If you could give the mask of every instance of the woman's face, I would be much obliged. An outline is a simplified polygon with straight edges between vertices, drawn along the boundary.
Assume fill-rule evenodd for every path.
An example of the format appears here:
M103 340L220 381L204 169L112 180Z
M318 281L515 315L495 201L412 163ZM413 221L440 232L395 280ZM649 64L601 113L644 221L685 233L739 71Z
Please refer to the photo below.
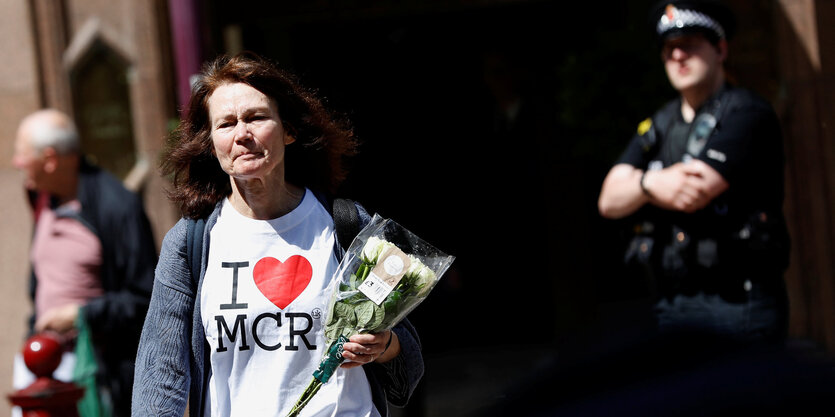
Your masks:
M285 147L295 140L284 129L278 113L277 105L273 100L254 88L244 83L228 83L220 86L209 96L208 103L209 120L215 155L224 171L232 177L238 179L261 179L274 174L283 175L283 162Z

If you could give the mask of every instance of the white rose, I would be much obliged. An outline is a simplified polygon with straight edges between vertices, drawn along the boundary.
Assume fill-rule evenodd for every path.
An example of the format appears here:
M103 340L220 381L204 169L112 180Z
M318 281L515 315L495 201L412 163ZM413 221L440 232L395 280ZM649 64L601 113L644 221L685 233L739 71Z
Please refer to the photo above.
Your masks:
M424 265L419 274L418 285L422 285L421 289L418 295L421 296L426 296L430 290L436 278L434 271Z
M421 289L417 296L423 296L428 293L435 278L435 273L417 258L409 254L411 264L407 274L413 281L415 286L419 287Z
M374 264L378 263L378 257L389 248L395 246L389 242L373 236L367 240L362 252L362 256L364 261Z

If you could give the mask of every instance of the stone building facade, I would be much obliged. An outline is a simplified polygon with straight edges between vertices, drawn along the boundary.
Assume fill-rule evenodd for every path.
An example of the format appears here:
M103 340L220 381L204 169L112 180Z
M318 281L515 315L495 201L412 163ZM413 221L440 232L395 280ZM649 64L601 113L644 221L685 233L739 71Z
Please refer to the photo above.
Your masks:
M28 295L28 256L32 222L24 197L20 175L11 165L17 123L28 113L48 106L72 114L84 138L82 142L97 162L119 175L129 187L142 193L158 244L165 232L177 218L177 213L166 201L162 192L162 180L155 170L157 156L163 146L168 127L177 116L173 91L167 2L155 0L105 1L3 0L4 13L0 17L0 46L4 62L0 70L0 118L6 125L0 129L0 193L4 196L0 211L4 217L0 261L0 292L8 297L0 306L5 322L0 343L0 392L11 393L13 354L20 350L26 333L25 322L32 308ZM9 406L0 406L0 416L9 415Z

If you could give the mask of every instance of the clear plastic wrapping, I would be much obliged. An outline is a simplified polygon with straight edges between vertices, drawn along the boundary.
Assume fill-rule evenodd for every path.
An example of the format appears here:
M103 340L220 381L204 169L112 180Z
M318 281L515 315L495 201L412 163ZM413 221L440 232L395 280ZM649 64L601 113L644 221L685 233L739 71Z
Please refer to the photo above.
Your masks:
M393 328L427 297L454 260L453 256L444 253L392 220L375 215L370 223L364 227L354 239L341 261L332 284L325 329L328 347L310 383L287 417L296 416L343 362L342 347L351 336L360 333L378 333Z

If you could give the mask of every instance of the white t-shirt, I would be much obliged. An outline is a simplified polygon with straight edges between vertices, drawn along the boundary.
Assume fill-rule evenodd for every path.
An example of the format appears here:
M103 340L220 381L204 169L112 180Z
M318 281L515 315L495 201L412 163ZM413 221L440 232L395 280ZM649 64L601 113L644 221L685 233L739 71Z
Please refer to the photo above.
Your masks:
M225 200L210 237L209 261L202 286L201 305L202 320L210 350L211 377L206 398L205 415L214 417L241 416L285 416L308 385L327 347L324 334L325 316L330 295L329 285L338 263L333 252L335 236L331 216L310 191L306 190L303 200L297 208L282 217L267 221L251 219L240 214ZM369 383L361 367L347 369L340 368L320 390L302 412L302 416L380 416L372 403Z

